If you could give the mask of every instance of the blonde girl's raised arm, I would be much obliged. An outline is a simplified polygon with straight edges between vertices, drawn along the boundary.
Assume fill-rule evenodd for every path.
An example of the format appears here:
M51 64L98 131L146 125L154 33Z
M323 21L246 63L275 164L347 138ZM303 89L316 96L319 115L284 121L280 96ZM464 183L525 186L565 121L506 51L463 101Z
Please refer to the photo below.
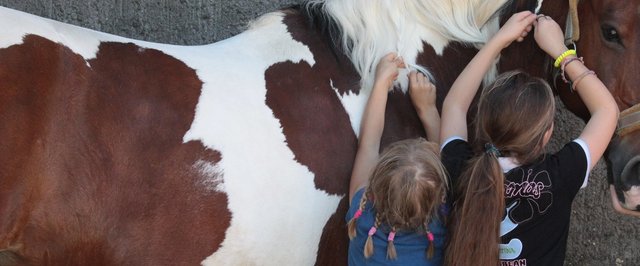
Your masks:
M413 70L409 75L409 93L412 101L426 134L427 140L433 142L439 142L440 124L440 117L436 105L436 88L426 76Z
M528 11L524 11L513 15L500 30L478 53L465 68L454 83L444 101L442 110L441 123L440 143L442 144L451 137L458 136L467 139L467 123L466 119L468 110L478 90L485 75L503 48L507 47L510 43L516 40L521 41L528 33L531 29L532 24L535 19L535 14Z
M404 67L403 61L395 53L391 53L382 58L376 69L376 79L362 119L358 147L352 172L350 181L349 194L349 200L350 204L354 194L361 188L367 185L368 179L378 160L380 146L380 142L384 126L384 119L388 93L398 75L398 68Z
M573 87L583 101L590 112L591 116L579 138L586 142L588 146L590 161L589 169L593 168L598 161L602 156L612 137L616 127L619 111L616 103L612 96L604 84L597 78L596 73L590 70L579 60L572 59L570 63L565 64L565 76L573 81ZM553 58L558 58L568 50L564 44L563 34L558 24L554 21L547 17L543 17L536 22L535 37L537 44ZM570 55L565 61L570 58Z

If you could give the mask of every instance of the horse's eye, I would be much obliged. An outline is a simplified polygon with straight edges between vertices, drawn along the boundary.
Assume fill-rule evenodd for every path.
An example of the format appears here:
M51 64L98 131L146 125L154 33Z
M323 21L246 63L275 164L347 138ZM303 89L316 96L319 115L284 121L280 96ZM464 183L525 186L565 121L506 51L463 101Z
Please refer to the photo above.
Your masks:
M604 24L601 29L602 30L602 34L606 41L610 42L614 42L619 44L622 45L622 43L617 29L612 26Z

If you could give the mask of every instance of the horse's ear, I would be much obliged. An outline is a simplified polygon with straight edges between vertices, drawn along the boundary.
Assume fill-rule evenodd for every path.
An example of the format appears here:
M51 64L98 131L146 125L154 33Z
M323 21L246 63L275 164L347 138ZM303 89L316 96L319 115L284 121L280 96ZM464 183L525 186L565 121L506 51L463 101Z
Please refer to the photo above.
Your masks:
M0 250L0 266L12 266L23 265L27 265L26 260L16 252L14 250L10 249L2 249L4 250Z

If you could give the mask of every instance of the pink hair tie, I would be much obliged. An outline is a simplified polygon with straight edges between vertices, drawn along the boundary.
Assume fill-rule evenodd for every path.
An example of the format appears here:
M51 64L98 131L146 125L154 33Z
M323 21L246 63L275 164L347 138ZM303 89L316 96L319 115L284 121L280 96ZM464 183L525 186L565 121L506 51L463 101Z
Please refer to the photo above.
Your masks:
M362 210L360 209L358 209L354 215L355 220L356 219L360 218L360 217L362 214Z
M394 241L395 235L396 234L395 231L391 231L388 236L388 241L392 241L390 242Z
M368 234L370 236L372 236L376 233L377 229L375 226L372 226L369 231Z
M433 242L434 240L434 236L432 232L431 234L430 230L428 233L427 231L427 237L430 242Z

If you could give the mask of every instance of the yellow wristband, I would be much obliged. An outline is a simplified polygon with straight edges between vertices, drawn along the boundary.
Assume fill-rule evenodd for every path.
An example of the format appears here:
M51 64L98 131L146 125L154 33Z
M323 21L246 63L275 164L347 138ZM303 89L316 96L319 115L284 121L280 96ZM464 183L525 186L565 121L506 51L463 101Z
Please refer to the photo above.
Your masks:
M576 55L576 50L570 49L572 50L568 50L563 53L557 58L556 59L554 63L554 67L558 68L562 62L567 56L572 55Z

